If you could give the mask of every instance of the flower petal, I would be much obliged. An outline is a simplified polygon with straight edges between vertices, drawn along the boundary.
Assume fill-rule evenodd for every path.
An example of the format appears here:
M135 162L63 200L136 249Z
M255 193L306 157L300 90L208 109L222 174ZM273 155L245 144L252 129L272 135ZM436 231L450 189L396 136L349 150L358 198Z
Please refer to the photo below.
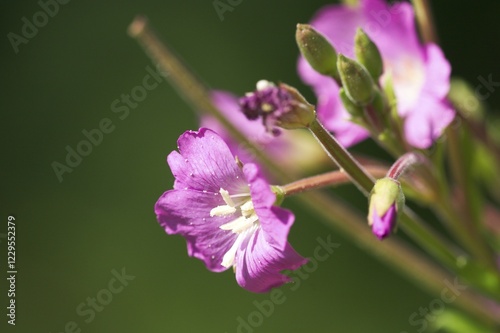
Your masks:
M230 249L236 238L236 234L219 228L222 225L238 217L237 214L221 217L210 217L210 210L218 205L225 204L219 193L206 193L188 189L189 190L171 190L166 192L160 197L155 206L155 211L158 221L168 234L178 234L186 237L188 248L188 254L203 261L209 270L217 272L227 270L221 265L224 254Z
M223 188L231 192L241 192L242 186L246 186L242 178L243 175L226 143L214 132L208 129L200 128L199 132L193 131L187 131L181 135L178 141L179 152L172 152L167 159L169 165L176 180L174 187L175 189L188 188L200 191L206 191L214 193L218 193L219 189Z
M292 270L296 269L308 261L302 257L287 243L283 250L279 250L265 240L263 229L258 229L240 248L237 256L236 273L236 278L239 285L247 290L258 293L264 293L289 281L291 279L280 272L284 270Z
M411 113L405 118L404 127L405 136L409 144L417 148L426 149L430 147L437 138L441 135L443 131L451 122L455 116L455 112L448 102L445 100L438 100L422 94L418 102L418 106L415 111Z
M292 212L276 206L273 206L276 200L276 196L272 191L269 184L259 175L258 167L254 164L246 164L243 169L246 178L249 183L252 200L255 211L259 219L266 241L278 249L284 250L286 246L289 231L294 221L294 216Z

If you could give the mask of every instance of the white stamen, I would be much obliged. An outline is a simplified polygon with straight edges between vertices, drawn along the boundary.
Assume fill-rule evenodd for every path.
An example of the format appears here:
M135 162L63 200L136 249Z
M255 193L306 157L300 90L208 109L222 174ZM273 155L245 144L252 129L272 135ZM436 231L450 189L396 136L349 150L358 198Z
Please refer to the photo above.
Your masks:
M219 192L221 195L223 199L228 206L234 207L236 206L232 199L231 198L228 191L223 189L224 188L220 188Z
M254 210L253 202L250 200L240 206L241 211L243 216L248 217L255 213Z
M228 223L221 225L219 228L223 230L230 230L234 233L241 233L249 228L258 220L258 217L255 213L248 218L241 216L234 220Z
M236 208L228 205L222 205L214 208L210 211L210 215L211 217L218 216L225 216L230 215L236 212Z
M232 230L236 225L240 224L246 220L247 219L243 216L241 216L225 224L221 225L219 228L223 230Z

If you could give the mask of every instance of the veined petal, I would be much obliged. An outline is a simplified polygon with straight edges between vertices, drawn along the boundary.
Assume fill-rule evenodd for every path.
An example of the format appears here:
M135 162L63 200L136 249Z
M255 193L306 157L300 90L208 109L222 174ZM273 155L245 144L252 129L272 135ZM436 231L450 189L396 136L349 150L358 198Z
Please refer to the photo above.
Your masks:
M236 274L237 281L240 286L252 292L261 293L267 292L271 289L290 281L290 278L280 272L284 270L292 270L296 269L308 261L302 257L287 243L283 250L278 249L266 241L263 229L258 229L246 242L242 243L237 255Z
M239 192L245 187L245 183L242 179L243 175L227 145L215 132L202 127L198 132L194 131L188 131L181 135L178 141L179 152L172 152L167 159L169 165L176 180L173 188L180 189L186 187L192 189L201 191L205 190L209 192L217 193L221 187L231 192Z
M188 245L188 254L203 261L209 270L217 272L227 269L221 265L224 255L231 247L236 239L236 235L230 231L222 230L218 227L237 218L236 214L220 217L210 217L209 213L212 208L223 202L219 194L207 193L187 189L189 190L173 190L165 192L156 203L155 207L155 211L158 221L168 234L179 234L186 238Z

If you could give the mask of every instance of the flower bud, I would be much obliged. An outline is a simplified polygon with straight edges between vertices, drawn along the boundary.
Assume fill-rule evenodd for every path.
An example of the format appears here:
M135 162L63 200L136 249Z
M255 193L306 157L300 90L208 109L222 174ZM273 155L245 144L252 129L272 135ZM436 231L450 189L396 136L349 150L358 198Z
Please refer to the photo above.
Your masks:
M239 100L241 109L249 120L255 120L261 118L264 125L269 132L274 133L280 132L276 127L288 129L304 128L309 126L316 118L316 114L314 106L308 103L302 95L294 88L282 83L277 86L268 81L262 80L257 83L257 90L247 94Z
M372 232L381 240L387 237L396 227L398 213L403 208L405 199L399 181L386 177L378 180L375 184L370 195L370 200L368 218L368 223L372 228Z
M374 80L378 80L380 76L383 72L383 62L379 51L377 47L364 31L359 27L355 36L355 54L357 59L368 71Z
M340 54L337 61L337 65L343 86L349 99L356 105L363 106L370 104L374 98L375 92L375 86L372 78L364 66L359 63Z
M348 97L344 88L340 88L339 93L340 98L344 107L354 120L355 119L362 118L363 116L364 111L363 107L361 107L353 103Z
M333 47L324 36L317 31L312 26L305 24L297 24L296 37L296 41L301 53L315 71L321 74L330 76L339 80L339 76L336 63L337 63L337 53Z

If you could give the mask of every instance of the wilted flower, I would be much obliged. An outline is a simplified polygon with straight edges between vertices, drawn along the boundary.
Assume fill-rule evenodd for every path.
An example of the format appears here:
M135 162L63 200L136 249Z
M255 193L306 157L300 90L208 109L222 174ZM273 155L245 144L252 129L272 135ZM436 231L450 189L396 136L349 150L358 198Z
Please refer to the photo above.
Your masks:
M294 216L292 212L274 205L276 198L269 185L259 174L258 166L251 163L243 165L235 160L228 147L215 132L203 128L198 131L186 131L178 140L179 152L174 151L168 156L167 160L175 178L174 189L164 193L155 205L155 210L158 220L168 234L180 234L186 238L188 246L188 254L203 261L208 269L215 272L221 272L233 266L238 284L244 288L253 292L265 292L290 280L287 276L281 273L284 270L294 270L306 262L291 246L287 241L288 233L294 221Z
M312 136L308 133L304 131L282 131L277 137L267 130L260 121L249 120L243 113L240 106L238 97L229 92L216 90L211 93L212 101L226 119L231 123L259 150L292 174L303 173L321 166L327 159L320 146L318 146ZM242 162L255 162L255 151L243 143L235 141L224 126L216 119L208 114L201 117L201 127L209 128L215 131L226 143L229 147L232 153L239 158Z

